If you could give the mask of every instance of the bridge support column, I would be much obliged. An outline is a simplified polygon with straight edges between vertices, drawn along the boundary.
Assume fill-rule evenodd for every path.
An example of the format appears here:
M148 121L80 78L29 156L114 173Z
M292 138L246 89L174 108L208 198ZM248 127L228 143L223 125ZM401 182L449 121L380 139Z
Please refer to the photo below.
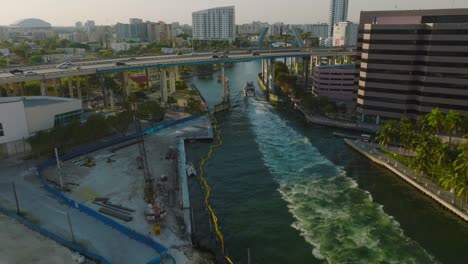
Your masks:
M309 81L310 71L309 67L310 63L310 57L304 57L303 60L303 87L304 91L307 91L308 89Z
M123 78L124 82L123 82L125 90L126 95L127 97L130 96L130 95L132 91L131 87L129 86L128 77L128 72L123 72Z
M181 78L180 74L180 70L179 66L175 66L175 76L176 80L180 80Z
M20 84L20 92L21 96L24 96L24 84L26 83L22 82Z
M53 86L54 96L57 96L58 98L59 95L57 87L57 79L52 79Z
M275 85L275 61L276 60L272 59L270 61L270 72L269 85L268 87L270 92L273 92L271 93L276 94Z
M73 79L69 78L67 80L68 83L69 95L70 98L74 98L74 93L73 89L72 80Z
M45 79L42 79L40 84L41 96L46 96L47 94L46 90L46 86Z
M102 95L103 99L103 108L106 109L107 107L106 94L106 90L104 82L104 75L102 74L100 74L99 78L100 82ZM121 75L121 80L122 88L126 87L124 85L123 75ZM125 100L126 103L126 96L124 96Z
M150 70L146 69L145 68L146 83L146 89L150 90L148 89L150 89L149 80L149 73L148 71Z
M160 79L161 85L160 83L161 97L161 103L167 103L167 82L166 69L161 69L160 74Z
M82 94L80 84L80 78L78 77L76 81L76 85L77 93L78 98L80 99L82 98Z
M114 95L113 91L111 88L109 91L109 95L110 99L109 97L110 105L110 110L113 111L115 110Z
M169 76L169 80L170 96L174 96L176 92L176 78L175 67L173 67L170 69Z
M225 82L225 66L223 62L221 65L221 93L222 101L224 102L226 98L224 97L226 97Z

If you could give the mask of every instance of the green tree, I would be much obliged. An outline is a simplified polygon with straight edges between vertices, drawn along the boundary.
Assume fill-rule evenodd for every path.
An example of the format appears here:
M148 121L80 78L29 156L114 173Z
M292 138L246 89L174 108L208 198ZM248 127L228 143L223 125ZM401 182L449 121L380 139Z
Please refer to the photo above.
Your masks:
M29 61L31 65L32 64L38 64L43 63L43 60L41 55L34 55L32 56L31 56Z
M378 140L380 145L383 146L387 146L393 142L395 142L397 138L397 129L398 123L394 120L389 120L385 122L385 123L377 133L376 139Z
M133 120L133 114L128 111L124 111L126 112L121 112L113 116L107 117L107 121L110 127L114 129L117 132L124 136L125 135L127 131L129 126Z
M446 114L443 126L444 128L444 133L448 134L449 136L449 147L451 144L452 137L456 129L459 125L462 120L461 115L458 113L451 110Z
M159 121L163 119L165 111L165 109L157 102L153 101L149 101L138 105L137 110L137 116L139 119L143 119L155 121Z

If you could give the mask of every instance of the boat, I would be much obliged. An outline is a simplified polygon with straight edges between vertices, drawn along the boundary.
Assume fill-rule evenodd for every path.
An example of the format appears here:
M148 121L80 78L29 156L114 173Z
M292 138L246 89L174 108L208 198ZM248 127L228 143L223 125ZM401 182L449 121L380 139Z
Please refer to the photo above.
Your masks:
M244 97L254 97L255 95L255 88L254 83L252 80L251 82L247 82L244 87L243 90L244 93Z
M196 176L196 171L194 166L193 163L187 163L186 166L186 171L188 176L192 177Z

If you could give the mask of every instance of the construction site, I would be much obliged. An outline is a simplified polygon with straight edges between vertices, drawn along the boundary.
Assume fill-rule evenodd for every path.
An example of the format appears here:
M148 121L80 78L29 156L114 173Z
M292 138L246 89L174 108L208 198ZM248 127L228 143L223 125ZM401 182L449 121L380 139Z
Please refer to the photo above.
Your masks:
M181 138L209 137L211 133L211 124L207 115L193 120L168 128L146 136L139 136L132 140L103 149L63 162L59 160L57 166L51 166L43 171L47 181L57 189L62 190L68 197L109 217L121 224L141 234L147 235L157 242L168 248L168 255L178 263L197 263L201 256L192 249L191 237L184 222L180 176L177 163L179 158L178 143ZM141 123L136 119L135 126L137 132L141 132Z

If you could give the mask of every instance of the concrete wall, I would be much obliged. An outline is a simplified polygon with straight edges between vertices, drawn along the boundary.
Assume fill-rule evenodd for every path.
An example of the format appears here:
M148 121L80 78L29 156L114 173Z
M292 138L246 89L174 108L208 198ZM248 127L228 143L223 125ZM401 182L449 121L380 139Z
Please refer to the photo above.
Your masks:
M82 104L81 100L71 100L73 101L59 102L52 104L40 105L32 107L27 107L25 110L27 119L28 129L29 134L33 134L37 132L42 130L46 130L54 127L54 119L55 115L63 113L82 109Z
M0 144L12 141L20 140L24 137L27 138L29 134L28 131L26 117L24 108L23 101L18 99L14 100L13 99L6 101L0 101L0 123L2 123L3 128L4 136L0 136Z

